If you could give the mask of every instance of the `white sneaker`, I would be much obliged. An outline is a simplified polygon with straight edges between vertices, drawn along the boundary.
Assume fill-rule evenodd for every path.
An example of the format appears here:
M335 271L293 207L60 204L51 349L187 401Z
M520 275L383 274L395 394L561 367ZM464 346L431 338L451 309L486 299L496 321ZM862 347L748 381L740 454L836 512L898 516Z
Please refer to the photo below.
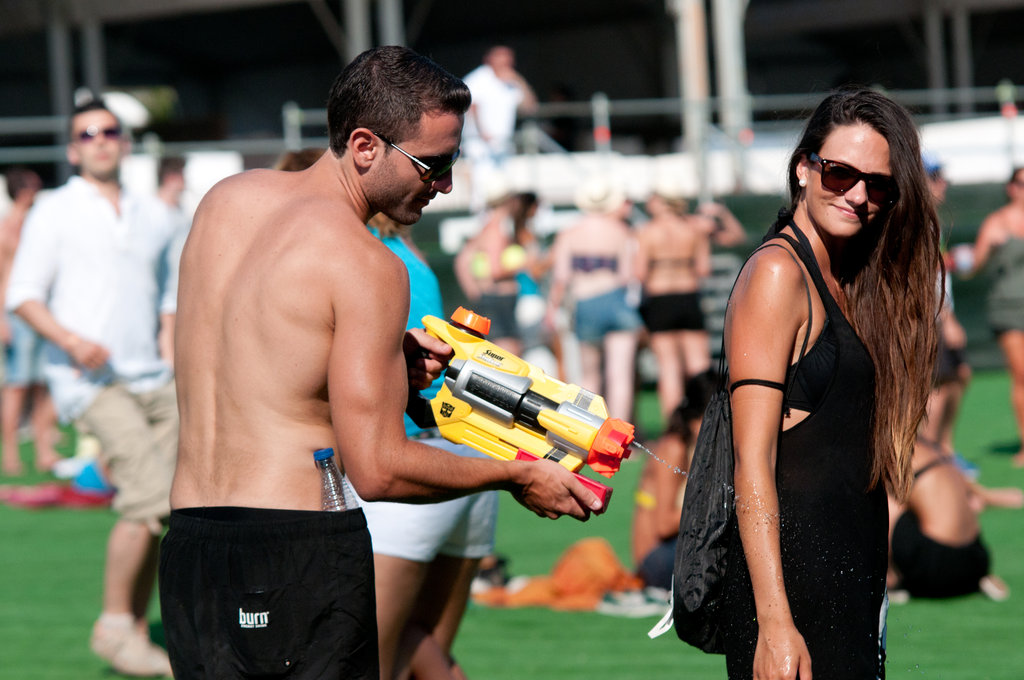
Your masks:
M669 604L669 599L666 591L656 588L645 588L641 590L607 593L596 607L597 612L609 615L631 618L639 618L653 616L663 616Z
M1007 600L1010 595L1010 590L1008 586L1000 577L990 574L979 580L979 590L993 601L1000 602Z
M118 628L110 626L104 626L97 622L93 629L90 646L93 652L110 663L114 670L123 675L135 677L170 677L172 672L167 652L150 641L148 636L133 626L128 628Z

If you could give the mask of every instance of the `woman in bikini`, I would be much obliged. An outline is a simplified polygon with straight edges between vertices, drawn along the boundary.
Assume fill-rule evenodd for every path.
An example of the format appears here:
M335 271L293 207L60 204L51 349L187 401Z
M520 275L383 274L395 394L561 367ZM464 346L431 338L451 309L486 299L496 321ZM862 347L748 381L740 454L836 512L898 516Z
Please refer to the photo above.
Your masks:
M565 300L571 300L573 305L573 327L580 346L581 375L580 386L606 397L610 416L632 420L637 331L642 323L627 291L634 280L635 237L622 217L626 196L617 186L603 178L593 178L581 185L576 198L583 216L578 222L559 233L552 246L553 268L548 310L553 318Z
M708 369L711 361L709 342L700 297L701 281L711 274L711 239L706 217L687 214L685 200L656 190L647 201L646 208L651 218L639 231L637 237L638 247L636 275L643 285L643 296L639 310L649 333L649 344L658 364L657 390L663 421L681 403L686 381Z

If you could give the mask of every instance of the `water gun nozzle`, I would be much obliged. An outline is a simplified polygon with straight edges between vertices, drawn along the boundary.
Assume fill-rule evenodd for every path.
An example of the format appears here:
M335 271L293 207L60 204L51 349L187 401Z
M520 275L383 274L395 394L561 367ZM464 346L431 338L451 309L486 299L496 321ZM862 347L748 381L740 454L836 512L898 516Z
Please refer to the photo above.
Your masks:
M607 477L611 477L619 468L623 459L628 458L631 451L630 446L635 438L635 426L618 418L608 418L600 427L591 446L587 462L595 471Z

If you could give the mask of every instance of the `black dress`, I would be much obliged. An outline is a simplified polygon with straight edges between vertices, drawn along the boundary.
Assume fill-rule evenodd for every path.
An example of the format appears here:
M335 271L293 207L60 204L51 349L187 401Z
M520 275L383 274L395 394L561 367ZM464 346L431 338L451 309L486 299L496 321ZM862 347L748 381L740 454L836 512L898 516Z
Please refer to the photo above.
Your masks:
M784 585L797 630L804 636L809 652L815 678L870 680L884 676L884 656L880 646L880 629L887 563L887 500L881 484L868 492L870 476L870 443L874 395L873 361L827 289L805 236L796 229L801 244L781 233L768 237L789 240L811 275L827 314L825 329L800 366L800 372L815 372L795 384L821 385L821 395L807 395L814 403L808 418L779 435L776 474L780 511L780 540ZM723 606L720 610L730 680L750 678L758 633L754 596L735 517L732 522Z

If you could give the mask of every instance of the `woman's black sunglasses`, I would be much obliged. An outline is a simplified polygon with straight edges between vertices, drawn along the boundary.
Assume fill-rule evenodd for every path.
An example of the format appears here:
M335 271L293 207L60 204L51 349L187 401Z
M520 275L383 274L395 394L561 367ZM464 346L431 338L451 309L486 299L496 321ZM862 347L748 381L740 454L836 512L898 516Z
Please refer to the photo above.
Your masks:
M843 193L850 189L863 179L865 183L867 196L874 203L878 205L887 205L895 203L899 196L898 186L890 175L865 173L845 163L824 159L816 153L808 154L809 161L821 164L821 182L823 187L831 191Z

